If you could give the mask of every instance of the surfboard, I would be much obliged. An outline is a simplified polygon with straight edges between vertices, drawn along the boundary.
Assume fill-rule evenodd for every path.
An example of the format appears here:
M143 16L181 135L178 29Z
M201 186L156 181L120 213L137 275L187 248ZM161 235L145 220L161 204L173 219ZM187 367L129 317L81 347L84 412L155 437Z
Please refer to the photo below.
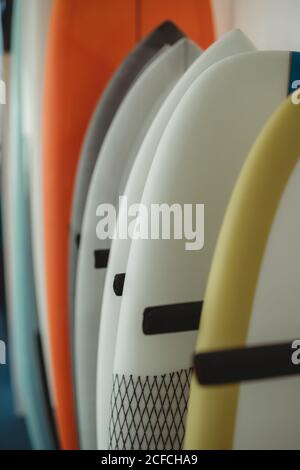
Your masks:
M9 116L6 110L10 109L10 94L8 89L6 89L6 108L2 109L3 127L3 140L1 168L1 178L3 201L6 202L2 204L4 256L4 266L5 288L6 303L8 330L8 338L10 345L10 354L11 360L9 365L11 381L13 400L15 411L18 415L24 414L24 401L22 395L22 389L19 379L20 376L17 358L17 345L14 337L12 333L13 316L12 302L13 290L11 284L12 277L11 272L12 243L11 238L11 231L12 225L10 221L10 217L12 213L12 202L10 186L11 176L11 160L9 154ZM11 62L8 54L3 54L3 78L6 84L10 83ZM7 16L12 16L12 5L7 5L3 14L3 25ZM7 33L3 31L4 35L3 38L7 47Z
M203 24L205 40L213 40L210 5L208 0L200 4L196 0L164 2L167 8L162 8L161 2L125 0L114 0L110 2L95 0L89 1L89 8L79 0L67 0L63 2L55 0L50 28L46 69L45 98L44 102L43 145L44 153L43 164L44 192L43 198L45 235L47 302L50 331L51 354L54 371L55 400L57 404L57 419L64 448L76 447L75 419L70 352L70 336L68 316L68 233L73 185L77 163L84 134L92 111L110 75L136 41L166 19L165 14L172 20L173 14L180 17L179 24L189 25L199 39L203 36L199 32L199 26ZM113 44L113 48L108 48L106 44Z
M130 81L129 68L133 67L132 61L134 57L130 57L116 73L105 95L101 97L99 103L89 127L81 153L75 186L72 210L69 263L69 294L70 318L74 317L74 310L75 282L79 239L87 191L98 152L113 115L129 87ZM154 48L155 36L150 32L159 24L168 20L167 24L174 22L180 26L197 43L205 48L213 42L215 33L210 2L206 0L200 3L196 0L168 0L163 3L151 0L139 0L136 4L136 10L137 38L146 37L140 45L138 49L134 51L136 64L140 61L143 55L145 62L147 58L148 40ZM106 115L105 124L103 120L102 115ZM123 81L126 74L127 82ZM101 133L98 131L101 124ZM123 78L121 83L121 74ZM138 67L135 71L137 74Z
M2 354L0 372L0 394L1 398L0 405L0 449L4 450L17 449L30 449L30 444L24 420L16 411L20 411L19 406L16 410L16 401L11 372L15 371L11 365L12 351L14 350L10 341L13 335L8 336L7 328L8 326L8 311L6 291L4 265L4 250L6 262L8 261L7 252L7 240L5 231L6 213L8 210L6 196L7 195L6 188L6 162L3 155L4 137L4 130L5 108L2 101L0 112L0 134L1 148L0 152L1 180L0 230L0 268L1 272L0 276L1 280L0 319L0 337ZM2 22L0 22L0 77L3 81L5 77L3 59L3 37ZM7 107L7 95L5 102Z
M191 361L211 258L228 200L239 172L249 150L259 131L270 115L287 94L291 55L287 52L249 52L225 59L212 66L197 79L178 105L162 137L148 176L141 202L151 212L152 204L178 204L182 211L183 204L190 204L196 213L195 203L200 205L196 236L192 227L184 227L185 234L177 239L172 231L170 239L138 239L132 241L128 261L119 320L115 353L109 436L109 449L177 449L182 447L185 428L185 420L192 367ZM203 207L204 203L205 233L203 225ZM189 221L195 223L195 216Z
M69 304L71 322L73 321L74 313L75 283L78 253L80 242L80 235L83 217L87 195L92 175L98 155L110 125L117 110L131 86L142 71L158 52L164 46L172 44L184 36L183 34L173 23L165 22L157 28L151 33L135 47L118 69L110 81L105 91L101 97L95 110L85 137L78 166L73 199L70 240L69 245L70 249L69 268Z
M54 0L50 24L46 60L44 101L43 106L43 208L47 310L50 336L51 358L53 369L56 414L61 444L65 450L78 447L73 390L68 313L68 249L69 227L72 193L77 163L84 134L93 110L103 89L115 68L133 46L136 39L135 4L132 0L115 0L108 2L92 0L87 3L80 0Z
M127 207L140 202L145 184L153 159L161 138L173 113L181 99L192 84L209 66L229 55L254 50L253 46L240 31L234 31L229 33L209 48L192 64L178 81L160 109L151 126L142 144L134 163L123 194L127 198ZM110 410L109 404L112 386L113 364L118 323L122 297L119 292L115 292L113 286L117 287L117 282L126 271L129 252L132 240L115 238L112 242L104 288L99 335L97 378L97 428L98 448L103 449L108 447L109 414ZM122 211L126 208L121 206L118 219L122 218Z
M1 421L0 432L0 450L26 450L30 449L30 444L24 420L20 415L16 416L13 395L13 391L11 385L11 380L9 364L10 358L11 357L8 353L8 349L6 349L6 363L5 365L1 363L0 372L0 393L1 397L0 406L0 417ZM2 342L3 340L7 346L9 343L7 333L6 316L2 306L1 308L0 315L0 336Z
M99 220L96 216L97 207L101 204L112 204L118 209L118 197L121 193L140 145L157 111L186 65L191 63L199 54L199 49L192 43L182 38L173 47L165 47L139 77L127 95L119 109L108 132L100 152L93 175L87 201L82 230L82 236L79 256L76 291L75 316L75 361L77 394L79 409L79 415L83 428L82 437L86 435L86 426L90 435L87 445L93 444L96 449L96 423L95 414L96 396L95 392L96 380L99 315L105 278L107 260L111 241L98 239L96 231Z
M41 152L41 124L44 62L48 28L52 4L52 0L41 2L37 0L28 0L27 5L28 14L26 28L26 36L23 43L24 56L26 57L22 65L22 78L23 120L22 126L24 138L26 142L26 147L28 162L29 196L30 208L30 224L35 288L40 339L42 348L41 359L47 375L47 383L53 407L53 380L50 359L50 350L46 304L43 239L42 193L41 168L42 159Z
M298 208L300 173L299 157L300 153L299 133L300 109L289 97L276 111L262 131L252 148L234 189L217 244L211 269L200 326L195 361L195 369L200 385L195 378L192 385L187 426L186 447L192 449L234 448L239 449L300 449L297 437L299 426L298 400L300 387L299 372L299 339L294 346L292 341L299 338L299 291L297 283L299 268L298 246L300 221Z
M33 448L38 449L55 449L55 438L47 396L44 378L44 372L41 366L37 314L35 300L34 280L32 273L32 257L29 219L30 221L28 175L28 153L24 129L23 76L24 56L28 31L27 15L31 10L23 9L22 2L18 1L15 3L13 31L13 44L10 125L10 153L11 165L10 180L12 211L9 221L11 225L11 246L12 252L9 260L11 264L10 271L12 277L10 282L11 288L11 307L13 311L12 334L15 338L14 342L17 346L16 357L21 388L27 427Z

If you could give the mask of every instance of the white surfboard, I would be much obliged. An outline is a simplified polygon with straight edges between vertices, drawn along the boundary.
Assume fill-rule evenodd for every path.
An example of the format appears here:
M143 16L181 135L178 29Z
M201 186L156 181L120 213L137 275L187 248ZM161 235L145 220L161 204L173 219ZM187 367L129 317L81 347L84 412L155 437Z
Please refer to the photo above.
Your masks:
M263 125L276 107L286 97L289 87L290 65L290 52L250 52L228 58L211 67L198 78L179 104L169 123L158 148L147 180L141 202L151 211L151 204L205 204L205 233L199 216L198 234L200 241L197 251L188 251L186 244L192 241L185 238L165 240L134 240L131 245L126 274L117 337L111 407L109 449L177 449L182 447L185 427L185 419L193 354L203 298L212 255L227 203L235 182L248 151ZM203 235L205 244L201 250Z
M99 100L92 117L83 143L75 181L70 231L69 252L69 303L70 319L72 327L72 335L73 329L74 311L77 259L80 241L81 229L86 201L92 175L101 147L115 114L128 91L142 71L159 52L161 48L172 45L185 36L172 22L165 22L159 26L139 42L129 54L119 67L110 80L108 85Z
M50 349L47 319L44 262L42 202L42 174L41 167L42 163L41 146L42 133L41 129L42 113L44 66L48 28L51 12L52 0L41 1L37 0L29 0L27 6L28 16L26 16L28 23L26 40L24 44L26 59L22 64L23 84L23 107L24 111L23 122L23 132L26 143L28 158L28 168L31 236L36 297L39 328L41 339L43 357L47 378L47 382L52 403L54 406L53 389L53 383L50 360Z
M29 117L26 113L26 109L31 103L26 102L26 96L28 81L27 57L30 52L30 21L28 15L32 12L30 8L23 10L23 2L16 2L13 23L13 42L10 122L9 163L9 175L11 179L8 183L10 193L11 213L7 221L10 225L11 241L10 250L8 254L9 272L11 276L9 283L11 290L10 294L12 317L11 325L14 344L16 345L16 359L27 427L33 449L51 449L56 447L54 426L49 404L39 338L39 328L36 307L35 288L33 276L29 197L30 154L27 144L27 126Z
M10 184L12 175L12 168L10 156L9 139L10 115L9 117L10 101L11 65L11 55L3 52L3 32L1 27L1 79L4 80L6 90L5 105L1 105L1 168L2 223L3 239L4 276L5 280L5 290L7 313L8 339L10 346L10 362L8 366L10 374L14 410L15 414L19 416L24 415L24 395L20 381L20 370L17 359L17 345L12 330L14 319L12 308L13 300L13 290L11 281L12 277L11 265L12 263L12 226L11 222L12 208L12 197Z
M194 81L212 64L228 56L239 53L254 50L253 46L243 34L238 30L229 33L203 53L190 67L176 85L160 109L145 138L135 161L123 194L126 198L128 206L140 202L147 177L156 151L162 136L171 116L185 93ZM112 243L106 277L101 314L99 337L97 380L97 429L98 449L104 449L108 447L109 410L109 404L112 385L113 364L118 323L122 298L113 289L113 284L117 288L116 282L119 276L126 272L128 257L131 244L131 239L122 240L117 238ZM125 210L125 206L121 207L118 219L122 218L122 209Z
M160 106L179 76L183 71L199 54L199 48L189 41L183 39L171 47L166 47L139 77L127 95L117 113L107 134L99 155L90 186L83 222L77 273L75 307L75 356L76 388L78 404L78 414L82 448L96 448L96 420L95 416L96 396L96 377L99 316L106 271L106 267L110 244L110 240L98 240L96 230L99 219L96 215L98 205L102 203L116 205L119 194L121 194L137 152L147 130Z
M12 332L14 320L13 306L12 269L11 271L13 249L12 248L12 225L11 221L12 215L12 195L10 182L12 177L12 168L10 154L10 144L9 140L10 124L10 118L9 114L11 93L10 94L11 72L11 58L9 54L5 54L3 62L4 68L2 76L6 84L6 104L5 109L2 115L4 132L3 141L3 152L1 166L1 173L2 197L5 202L2 208L3 229L4 259L4 268L8 329L8 340L10 344L10 355L11 359L9 367L12 385L12 391L15 411L17 415L24 415L24 398L20 381L20 368L17 359L17 345L14 336Z

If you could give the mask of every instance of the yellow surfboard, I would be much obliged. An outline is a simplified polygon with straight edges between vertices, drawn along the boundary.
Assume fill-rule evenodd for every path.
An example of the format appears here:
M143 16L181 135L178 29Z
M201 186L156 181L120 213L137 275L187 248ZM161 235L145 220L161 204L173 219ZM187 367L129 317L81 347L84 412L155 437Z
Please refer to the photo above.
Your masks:
M299 431L300 415L298 401L300 386L300 366L296 367L297 348L300 342L293 342L300 334L300 319L299 314L300 298L299 287L300 257L296 248L300 227L299 205L300 157L300 106L295 104L290 95L269 120L251 150L236 185L228 207L215 252L208 283L200 324L195 360L195 374L193 378L189 406L185 444L186 449L277 448L299 448Z

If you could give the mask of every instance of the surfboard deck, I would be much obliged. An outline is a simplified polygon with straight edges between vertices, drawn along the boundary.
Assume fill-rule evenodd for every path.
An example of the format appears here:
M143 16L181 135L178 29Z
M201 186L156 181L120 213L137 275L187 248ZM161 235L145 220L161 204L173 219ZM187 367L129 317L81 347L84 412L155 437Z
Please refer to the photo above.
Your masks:
M54 378L55 400L57 404L57 419L63 448L72 448L77 446L70 352L70 334L68 316L68 234L74 178L82 141L87 124L101 92L116 66L131 48L135 42L148 32L140 15L150 9L145 18L151 17L150 31L166 18L157 19L157 10L161 11L161 4L145 1L136 3L132 0L110 2L95 0L89 1L89 8L79 0L67 0L63 2L55 0L50 28L46 66L46 78L44 107L43 140L44 158L43 163L44 193L43 197L45 236L47 299L52 363L54 368ZM172 20L172 11L181 16L179 23L190 24L198 31L199 24L209 25L211 12L207 1L200 3L191 0L187 2L168 2L168 15ZM214 34L210 30L209 39ZM106 47L111 43L113 48ZM194 16L202 12L201 16Z
M258 346L269 346L290 342L287 358L288 365L293 362L291 342L299 328L299 296L295 274L299 271L299 257L294 249L298 246L299 222L298 210L300 169L299 162L300 145L297 132L300 118L299 106L295 106L289 97L278 108L261 132L250 152L233 192L219 237L210 273L201 320L207 328L199 330L196 352L201 353L219 351L214 361L204 374L210 386L198 384L195 377L192 383L185 448L202 449L214 448L299 449L297 437L299 418L296 406L299 394L299 376L260 375L260 368L265 366L265 373L277 364L272 363L272 357L266 365L263 355L255 361L254 375L244 381L250 362L243 361L243 354ZM234 380L226 382L228 362L224 362L224 352L229 352L238 347L242 348L235 352L235 365L240 364L242 368L236 375L232 368ZM219 363L220 353L223 358L223 372L220 382L210 382L218 380L215 365ZM226 433L221 431L209 432L216 426L226 425ZM269 204L260 204L264 199ZM253 235L253 222L256 228Z
M29 207L29 183L27 177L29 165L28 161L29 156L24 125L24 78L23 74L24 66L23 60L28 30L27 15L31 10L23 10L22 1L15 2L13 33L12 83L11 92L10 158L11 162L10 180L12 211L9 222L11 226L10 232L12 237L12 252L9 260L11 264L10 271L12 277L10 283L12 291L11 295L12 323L12 334L15 338L16 349L16 357L24 407L26 421L32 445L35 449L54 449L56 444L54 432L44 378L44 372L42 368L34 283L33 275Z
M69 277L69 301L71 322L73 321L74 311L75 288L78 253L81 235L81 229L87 195L96 161L107 132L118 108L132 85L138 76L154 57L163 46L167 44L172 44L185 35L172 23L166 21L152 32L133 49L111 79L106 89L101 97L95 110L85 137L78 166L73 199L70 244Z
M46 304L45 268L44 261L43 236L42 195L42 181L41 174L42 170L41 139L41 129L43 81L43 76L47 36L52 4L52 0L41 2L37 0L29 0L27 4L26 33L23 44L23 54L26 59L23 63L22 70L22 80L23 122L22 126L27 148L29 193L30 215L30 227L32 250L35 290L38 318L38 327L42 347L41 356L47 377L47 386L51 400L51 406L54 407L53 386L53 376L50 359L50 350Z
M23 417L16 415L13 397L13 390L11 386L11 379L8 362L6 365L1 365L0 372L0 393L1 395L0 410L1 425L0 430L0 450L29 450L31 447L25 423ZM1 309L0 316L0 336L1 340L8 344L6 317L5 312ZM8 353L6 357L10 357Z
M46 62L43 119L43 197L47 304L51 351L51 359L53 367L57 422L62 448L67 449L77 448L78 444L76 426L70 347L70 340L68 316L68 240L72 193L76 168L83 136L95 105L112 72L135 42L134 2L130 0L114 0L110 2L91 0L88 6L80 0L67 0L63 2L54 1L49 32ZM108 48L106 44L114 44L114 48Z
M90 179L92 178L92 174L90 161L92 155L88 148L91 144L94 148L94 165L101 150L101 145L105 139L105 137L117 108L121 103L121 98L124 98L130 86L155 58L164 48L179 40L183 35L177 27L171 23L165 23L159 27L153 32L141 43L137 46L124 63L113 79L106 95L100 100L99 108L96 112L95 121L91 123L92 131L88 138L86 155L89 159L89 169ZM79 422L79 431L83 448L96 449L96 429L94 416L95 404L95 386L91 386L95 381L95 370L91 365L88 369L86 368L77 367L76 381L78 393L77 395L78 401L77 405ZM85 353L86 348L85 343L91 344L91 336L97 334L97 329L86 327L81 323L86 321L79 308L77 313L81 318L76 320L79 324L75 330L80 337L80 341L77 340L78 349L75 344L75 355L80 356ZM90 181L85 186L84 192L82 186L78 188L82 190L77 199L82 201L83 196L87 194L89 187ZM80 220L77 216L77 234L81 226L85 204L81 204L81 211ZM87 354L87 361L92 361L93 365L97 357L96 351L92 354ZM128 86L124 80L124 76L127 78ZM88 179L82 174L81 179ZM90 346L86 351L90 353ZM114 98L115 93L116 101L112 102ZM95 340L94 350L96 347L96 342ZM86 302L84 298L82 302ZM112 103L114 107L111 108ZM83 166L82 170L85 171Z
M104 285L106 266L102 261L104 252L107 256L110 245L110 240L98 240L96 230L99 219L95 217L97 208L101 204L114 204L118 211L118 197L122 190L141 143L158 109L172 87L185 62L192 61L194 56L198 55L198 49L193 43L187 48L184 39L179 41L173 46L163 48L157 56L138 78L121 105L109 130L97 161L88 196L82 231L82 240L79 256L76 295L76 313L75 324L76 358L75 357L78 396L82 397L79 403L84 420L84 425L89 426L90 432L90 441L94 436L94 444L96 448L96 422L94 412L96 404L95 388L96 384L95 378L97 367L97 355L99 323L100 317L99 313ZM94 415L94 430L90 428Z
M233 31L205 51L190 67L185 69L159 111L145 138L134 163L123 194L127 199L127 206L140 203L146 180L155 154L162 136L172 115L180 101L194 81L211 65L229 55L255 49L240 31ZM117 295L112 287L117 276L126 272L128 259L131 243L130 239L121 240L117 238L112 242L105 282L101 312L99 336L97 378L98 447L102 449L108 446L109 410L108 406L112 385L113 364L118 323L122 297ZM119 219L123 216L119 214Z
M72 221L70 243L69 282L70 288L70 296L69 300L73 338L74 369L76 348L75 341L75 290L78 252L80 248L81 230L87 196L94 168L103 143L114 116L129 90L138 77L166 44L170 45L184 36L176 26L171 23L164 23L155 30L136 46L116 72L100 100L95 111L85 138L78 169L73 204ZM91 384L94 380L95 370L90 367L78 370L75 380L78 391L77 397L78 423L81 447L85 449L96 449L96 443L95 408L95 386L91 388ZM84 338L89 329L84 327L80 333ZM87 342L90 342L90 334L87 334ZM95 352L93 363L96 359L97 353Z
M19 415L20 409L17 398L13 375L15 374L16 368L11 367L11 360L14 356L15 352L14 338L12 334L8 335L8 326L11 325L11 316L9 310L9 300L6 273L8 272L7 268L9 247L6 223L8 219L9 206L7 200L7 186L9 186L6 168L7 164L3 149L4 145L4 122L6 118L4 112L3 105L1 105L0 121L1 135L1 149L0 153L1 167L1 196L2 194L0 209L0 234L1 254L0 252L1 286L0 329L0 340L4 342L5 346L5 357L6 365L2 364L0 370L0 394L1 398L0 407L0 447L2 450L17 449L30 449L29 437L25 426L24 417ZM3 38L2 23L0 23L0 76L2 80L5 78L3 59Z
M99 149L112 117L112 111L116 110L126 90L124 80L122 81L123 91L120 96L120 76L125 71L120 69L114 80L107 92L107 96L103 96L95 113L82 149L82 156L77 173L72 214L69 269L70 276L69 294L70 316L73 317L74 311L75 282L79 241L87 190L97 155L95 150ZM151 30L162 22L174 22L182 26L187 34L205 49L213 42L215 35L210 2L206 0L200 3L194 0L176 0L160 2L149 0L139 0L136 4L136 21L137 29L136 33L138 39L145 38L140 47L148 48L146 42L151 41L155 42L155 38L150 39ZM112 92L118 95L119 101L112 106ZM101 133L97 132L101 120ZM89 158L84 158L84 154L89 154ZM102 117L105 113L105 126ZM128 70L126 76L128 81ZM135 50L135 54L140 53ZM109 101L110 112L108 106ZM104 108L106 102L106 110Z
M154 240L132 240L124 285L114 361L114 379L111 397L110 449L180 448L183 443L185 417L192 366L191 360L196 338L196 332L213 250L228 200L242 165L252 143L269 116L286 95L288 87L290 56L289 52L249 52L225 59L212 66L197 79L181 101L171 119L161 141L146 182L141 202L150 212L152 204L204 204L206 208L205 227L205 245L193 250L186 250L186 239ZM165 413L163 396L167 396L171 404L161 427L161 415ZM145 402L132 392L141 387L150 401ZM148 421L141 420L144 413L153 416L151 436ZM117 413L115 403L122 403ZM187 318L193 321L184 325ZM129 427L133 431L127 434Z

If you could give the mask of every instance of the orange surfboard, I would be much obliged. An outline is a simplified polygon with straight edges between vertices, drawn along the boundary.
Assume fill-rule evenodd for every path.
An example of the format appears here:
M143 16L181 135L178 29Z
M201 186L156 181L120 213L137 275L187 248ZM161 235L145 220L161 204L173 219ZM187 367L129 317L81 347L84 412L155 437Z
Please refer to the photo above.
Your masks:
M104 88L113 72L138 40L165 20L172 20L188 35L204 48L213 41L213 28L209 0L87 0L54 0L48 43L46 62L43 128L43 195L45 238L46 286L47 294L48 317L54 385L57 427L62 449L73 449L78 447L73 388L68 310L68 252L69 226L73 186L77 164L85 131L94 108Z

